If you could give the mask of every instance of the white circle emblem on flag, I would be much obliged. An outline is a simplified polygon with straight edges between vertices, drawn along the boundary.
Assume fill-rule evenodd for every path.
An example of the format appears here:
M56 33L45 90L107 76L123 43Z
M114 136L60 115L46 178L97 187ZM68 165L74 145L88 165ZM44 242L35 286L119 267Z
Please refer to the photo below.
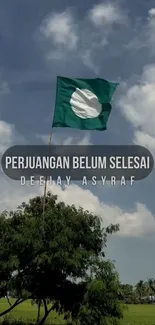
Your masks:
M97 97L94 93L87 89L82 89L76 88L71 97L70 103L73 111L77 116L83 119L91 118L95 118L98 117L101 112L102 108L102 106L99 102Z

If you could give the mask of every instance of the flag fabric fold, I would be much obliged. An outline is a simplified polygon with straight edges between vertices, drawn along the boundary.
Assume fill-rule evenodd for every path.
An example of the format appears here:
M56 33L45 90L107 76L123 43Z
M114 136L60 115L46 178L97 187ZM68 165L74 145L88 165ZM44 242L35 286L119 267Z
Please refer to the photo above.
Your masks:
M56 96L55 109L53 121L53 127L65 127L74 128L82 130L98 130L102 131L106 129L109 116L112 108L111 103L112 97L119 83L115 83L102 79L98 78L94 79L73 79L62 77L57 77L57 83Z

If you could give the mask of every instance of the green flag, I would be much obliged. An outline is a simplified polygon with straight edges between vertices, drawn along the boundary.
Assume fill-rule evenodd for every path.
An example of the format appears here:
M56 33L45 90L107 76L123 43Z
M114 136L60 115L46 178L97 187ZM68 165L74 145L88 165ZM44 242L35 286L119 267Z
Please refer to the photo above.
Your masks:
M72 79L61 77L57 77L57 84L56 99L54 116L53 121L53 127L67 127L79 129L84 130L99 130L101 131L107 129L107 123L109 115L111 111L111 105L110 103L118 83L112 83L100 78L92 79Z

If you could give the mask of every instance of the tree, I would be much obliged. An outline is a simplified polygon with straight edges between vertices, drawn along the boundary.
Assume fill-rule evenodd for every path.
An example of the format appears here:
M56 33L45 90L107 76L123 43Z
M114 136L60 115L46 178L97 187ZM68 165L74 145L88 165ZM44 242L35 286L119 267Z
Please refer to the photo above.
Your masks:
M0 317L5 315L25 300L24 294L22 295L19 294L14 304L11 304L8 298L8 291L10 291L16 288L15 279L14 274L13 273L16 269L18 265L18 259L15 252L14 247L14 229L12 229L12 220L7 218L6 219L7 214L5 210L0 216L0 299L6 296L10 306L9 307L8 309L0 313Z
M149 296L155 295L155 280L153 278L149 278L147 283L148 285L148 290Z
M137 283L136 287L136 291L140 300L140 303L142 303L142 299L145 294L145 285L143 280L141 280Z
M113 263L109 261L100 261L98 264L94 273L93 279L89 283L88 281L87 290L84 296L84 300L82 305L80 308L78 316L81 325L87 325L98 324L102 325L111 324L118 324L119 320L123 318L123 307L120 301L119 296L119 292L120 286L119 277L116 271Z
M42 214L42 208L43 198L38 196L30 200L28 204L24 203L15 211L8 214L9 218L9 225L11 232L6 244L8 252L5 261L11 266L11 270L9 274L9 279L11 279L11 287L15 292L17 299L23 299L30 298L39 302L39 306L43 303L45 313L39 324L43 324L52 309L70 314L73 318L77 316L86 296L86 292L91 292L91 287L88 288L89 282L93 280L88 277L92 270L104 257L104 250L106 246L108 234L118 231L119 225L111 225L106 228L102 228L100 218L86 211L81 208L77 209L73 206L66 205L62 202L57 202L57 196L48 193L46 200L46 208L44 218ZM119 318L119 314L113 312L115 308L111 306L111 315L115 318ZM96 281L96 291L100 290ZM116 296L113 294L113 305ZM14 271L14 277L10 276ZM100 314L105 312L100 310ZM50 300L51 305L47 304ZM101 293L103 289L101 285ZM4 253L2 248L2 255Z
M132 285L126 284L121 284L120 289L120 298L123 302L127 304L131 304L135 302L136 299L134 290Z

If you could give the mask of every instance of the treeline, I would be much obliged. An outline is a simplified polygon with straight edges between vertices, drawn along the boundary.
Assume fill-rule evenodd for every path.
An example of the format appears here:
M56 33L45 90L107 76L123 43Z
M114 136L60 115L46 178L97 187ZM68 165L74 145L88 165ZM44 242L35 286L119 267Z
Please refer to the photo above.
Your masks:
M120 287L120 299L126 304L142 304L146 303L151 304L155 303L155 279L151 279L151 278L146 281L140 280L135 286L127 284L121 284Z
M36 317L36 324L43 325L52 310L56 310L58 314L63 314L67 324L82 325L103 324L101 325L113 324L117 325L123 316L123 312L122 293L120 289L120 281L114 265L111 261L105 259L105 251L108 235L114 233L120 229L118 225L111 225L103 228L100 218L82 209L76 209L75 206L69 206L57 201L57 196L47 193L46 202L45 215L42 214L43 206L43 197L36 197L30 200L28 204L24 203L15 211L11 212L4 211L0 216L0 298L7 297L9 305L8 310L3 310L0 314L0 318L6 315L12 310L25 301L30 299L37 304L38 310ZM12 304L10 299L8 293L16 298L14 303ZM40 315L40 309L42 305L44 308L44 316Z

